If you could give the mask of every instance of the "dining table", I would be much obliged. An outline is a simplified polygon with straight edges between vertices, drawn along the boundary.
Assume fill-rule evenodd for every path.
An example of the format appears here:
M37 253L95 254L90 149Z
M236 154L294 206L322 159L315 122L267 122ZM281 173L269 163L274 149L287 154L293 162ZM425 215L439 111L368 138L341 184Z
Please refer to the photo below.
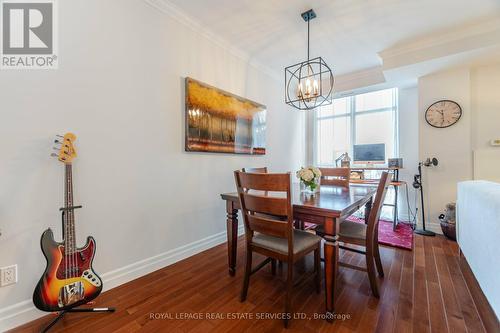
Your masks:
M338 235L341 221L364 207L365 221L369 215L376 190L376 186L370 185L351 184L347 187L320 185L318 193L307 193L301 190L300 184L292 184L291 196L294 220L302 222L296 225L307 223L323 225L324 233L324 271L326 304L325 316L328 321L333 321L335 311L334 307L336 298L336 283L339 264L339 246ZM221 193L221 198L225 201L227 217L226 223L227 229L227 246L229 275L234 276L236 272L236 266L238 231L238 212L240 205L237 192Z

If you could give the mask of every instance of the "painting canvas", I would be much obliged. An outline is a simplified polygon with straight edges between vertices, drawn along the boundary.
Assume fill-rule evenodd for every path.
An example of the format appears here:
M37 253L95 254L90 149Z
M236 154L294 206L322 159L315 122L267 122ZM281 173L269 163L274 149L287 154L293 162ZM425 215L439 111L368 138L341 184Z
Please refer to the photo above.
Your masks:
M190 78L186 78L185 85L186 126L185 151L209 152L264 155L266 150L265 136L266 130L266 106L232 94Z

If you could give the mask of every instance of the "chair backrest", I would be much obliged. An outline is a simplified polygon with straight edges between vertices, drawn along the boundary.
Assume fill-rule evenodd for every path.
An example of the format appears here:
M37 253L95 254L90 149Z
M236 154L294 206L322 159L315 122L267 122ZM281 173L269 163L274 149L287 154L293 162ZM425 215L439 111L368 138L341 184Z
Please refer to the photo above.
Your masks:
M385 198L387 190L389 186L391 181L391 177L388 172L383 172L380 179L374 201L368 218L367 235L366 235L368 244L378 240L378 227L380 215Z
M234 171L237 190L245 226L245 232L248 245L251 241L255 231L267 235L288 239L289 249L292 249L293 239L293 215L291 201L291 180L290 173L247 173L240 171Z
M322 175L320 181L320 185L334 185L338 186L349 187L350 175L351 171L350 168L319 168Z
M252 173L267 173L267 167L257 167L255 168L243 168L242 170L243 172Z

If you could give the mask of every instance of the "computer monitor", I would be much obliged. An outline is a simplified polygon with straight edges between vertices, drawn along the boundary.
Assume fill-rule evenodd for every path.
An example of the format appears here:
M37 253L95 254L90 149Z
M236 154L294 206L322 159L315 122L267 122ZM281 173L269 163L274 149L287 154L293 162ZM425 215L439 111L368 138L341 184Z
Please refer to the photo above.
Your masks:
M366 144L354 145L353 150L353 160L359 164L381 164L385 163L385 143L379 144Z

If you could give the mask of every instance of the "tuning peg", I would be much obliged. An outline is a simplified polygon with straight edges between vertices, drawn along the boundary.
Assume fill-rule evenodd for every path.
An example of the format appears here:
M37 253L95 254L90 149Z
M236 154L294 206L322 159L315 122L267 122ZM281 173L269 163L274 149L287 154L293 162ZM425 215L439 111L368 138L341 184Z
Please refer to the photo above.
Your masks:
M51 152L51 156L54 157L58 157L58 154L52 153Z
M65 137L61 135L56 135L56 137L63 138Z
M58 144L62 144L62 142L57 139L56 140L55 138L54 143Z

